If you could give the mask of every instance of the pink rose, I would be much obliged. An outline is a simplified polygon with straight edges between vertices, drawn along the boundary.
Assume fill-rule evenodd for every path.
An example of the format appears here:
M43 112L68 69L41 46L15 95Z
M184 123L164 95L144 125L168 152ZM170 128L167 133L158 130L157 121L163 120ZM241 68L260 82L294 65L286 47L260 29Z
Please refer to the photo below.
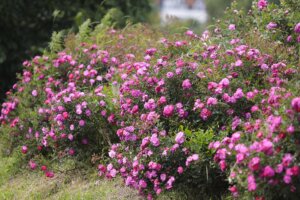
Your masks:
M260 165L260 158L256 157L252 158L248 165L248 166L251 171L255 171L259 169Z
M172 105L168 105L164 107L163 114L165 117L171 117L173 114L174 110L174 106Z
M192 85L189 79L185 79L182 83L183 90L184 88L186 90L191 88L192 86Z
M294 29L294 30L296 33L300 33L300 23L297 23Z
M267 7L268 2L266 1L268 0L259 0L257 4L258 9L261 10L262 10Z
M180 174L182 174L184 170L183 167L179 166L181 167L178 167L177 172Z
M175 139L176 143L181 144L184 142L185 138L185 134L183 132L179 132L179 134L178 132Z
M256 184L255 179L253 175L249 175L251 176L248 176L247 180L248 184L248 191L255 191L256 189Z
M293 99L291 103L291 105L294 111L295 110L296 112L300 112L300 97L297 97Z
M32 92L32 96L36 97L38 95L37 90L33 90Z
M263 170L263 176L265 177L269 177L270 178L274 176L275 174L275 172L271 166L266 166Z

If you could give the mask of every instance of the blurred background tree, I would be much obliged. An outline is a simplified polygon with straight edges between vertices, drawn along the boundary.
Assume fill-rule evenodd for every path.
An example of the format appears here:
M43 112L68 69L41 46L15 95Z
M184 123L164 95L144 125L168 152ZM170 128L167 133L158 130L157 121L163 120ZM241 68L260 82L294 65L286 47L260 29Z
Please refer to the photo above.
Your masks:
M104 22L108 25L112 25L118 28L125 25L127 20L133 23L140 22L146 22L147 16L151 9L149 0L86 0L74 0L70 1L58 0L1 0L0 3L0 89L0 102L2 102L6 92L15 81L16 73L20 71L22 61L42 52L50 40L52 32L67 29L71 31L76 31L82 22L89 18L93 22L99 22L104 18Z
M206 9L210 20L221 18L224 14L224 10L225 11L227 7L229 7L233 0L204 0L206 5ZM253 0L239 0L235 2L239 3L238 4L238 7L247 11L248 10L250 9L252 4ZM269 3L275 3L277 4L281 1L279 0L268 0Z

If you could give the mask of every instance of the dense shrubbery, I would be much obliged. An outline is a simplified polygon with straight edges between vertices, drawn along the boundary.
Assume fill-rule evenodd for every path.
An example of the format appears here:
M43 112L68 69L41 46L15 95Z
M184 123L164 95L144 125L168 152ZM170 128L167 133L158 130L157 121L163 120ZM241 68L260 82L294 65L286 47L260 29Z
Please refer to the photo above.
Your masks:
M185 189L196 198L220 198L228 186L233 196L240 198L293 199L299 196L299 117L300 112L299 73L300 15L297 11L300 5L297 1L289 0L278 6L260 0L254 4L253 10L248 16L236 9L234 4L222 21L198 36L189 30L183 35L174 35L166 36L141 26L129 27L121 31L106 29L100 24L91 33L89 20L82 25L78 35L68 35L63 48L56 40L62 40L60 35L54 33L51 51L30 61L25 61L23 74L10 92L1 112L1 134L10 137L12 148L16 148L25 154L31 169L41 168L49 178L54 176L50 162L72 158L78 162L90 160L101 163L98 167L100 175L110 179L121 175L126 185L138 189L140 193L150 199L164 191L174 188ZM282 192L275 192L280 188Z

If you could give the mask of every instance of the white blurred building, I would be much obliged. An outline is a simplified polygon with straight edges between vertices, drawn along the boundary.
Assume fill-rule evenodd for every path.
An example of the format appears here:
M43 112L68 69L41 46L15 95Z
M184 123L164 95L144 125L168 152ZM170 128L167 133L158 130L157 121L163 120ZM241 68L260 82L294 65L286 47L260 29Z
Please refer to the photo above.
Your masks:
M163 22L167 22L169 18L176 18L186 20L191 19L199 22L200 23L204 23L207 19L207 15L205 5L203 1L204 0L157 0L158 3L160 8L160 16Z

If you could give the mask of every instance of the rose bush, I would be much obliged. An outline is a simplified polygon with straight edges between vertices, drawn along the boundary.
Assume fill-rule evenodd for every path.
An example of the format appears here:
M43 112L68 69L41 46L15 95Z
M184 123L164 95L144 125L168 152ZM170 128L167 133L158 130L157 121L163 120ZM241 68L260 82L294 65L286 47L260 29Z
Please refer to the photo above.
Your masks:
M8 93L7 101L2 105L1 118L3 134L9 134L17 147L26 157L32 170L40 166L46 176L51 178L56 175L51 166L45 166L44 160L60 160L71 157L78 161L91 159L102 164L98 165L99 175L111 179L117 176L123 177L125 184L138 190L144 196L150 199L163 192L174 188L186 189L197 198L220 198L229 184L229 189L234 197L241 198L296 198L299 193L299 121L300 117L299 70L299 28L300 16L294 7L299 7L299 3L291 0L277 6L262 0L253 3L253 10L247 15L236 9L234 4L221 22L199 35L190 30L183 35L164 35L141 26L129 27L124 31L104 29L102 25L97 26L93 32L88 32L89 24L85 23L77 36L71 35L65 38L65 49L54 49L42 56L38 56L29 61L24 61L24 70L19 82ZM278 188L282 189L280 194L274 193Z

